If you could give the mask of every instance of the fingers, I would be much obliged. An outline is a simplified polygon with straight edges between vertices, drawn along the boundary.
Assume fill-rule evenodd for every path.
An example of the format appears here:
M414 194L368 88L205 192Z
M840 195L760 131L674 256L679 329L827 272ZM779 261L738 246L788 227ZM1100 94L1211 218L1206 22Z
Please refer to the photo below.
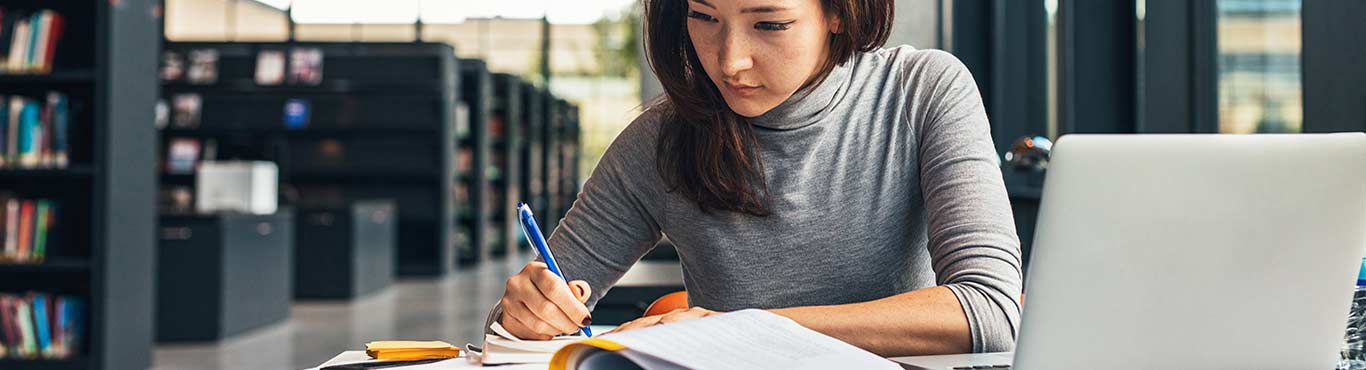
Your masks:
M608 332L609 333L619 332L641 328L655 325L664 315L659 315L642 317L623 324Z
M548 324L540 321L521 304L504 299L501 303L503 309L503 313L500 321L501 325L511 333L519 338L527 340L547 340L553 337L556 330Z
M582 280L575 280L570 282L571 291L580 302L586 304L590 298L592 293L591 286L586 282ZM591 317L591 312L589 316Z
M710 315L710 311L696 307L695 307L681 311L676 311L673 313L664 315L659 321L659 324L664 324L700 318Z
M566 284L552 273L548 271L543 263L535 262L528 264L517 274L509 278L506 284L504 296L500 304L505 312L500 320L512 334L524 339L548 339L556 335L580 331L581 322L589 322L587 310L583 303L578 301ZM566 309L579 316L572 318Z
M718 313L698 306L685 309L677 309L664 314L644 317L626 323L604 334L637 329L652 326L695 319L710 316Z
M578 300L564 281L548 270L541 270L533 274L532 280L546 302L554 306L559 313L552 315L546 314L553 317L564 317L565 322L576 327L586 326L591 323L590 315L584 303ZM541 307L531 307L540 311Z

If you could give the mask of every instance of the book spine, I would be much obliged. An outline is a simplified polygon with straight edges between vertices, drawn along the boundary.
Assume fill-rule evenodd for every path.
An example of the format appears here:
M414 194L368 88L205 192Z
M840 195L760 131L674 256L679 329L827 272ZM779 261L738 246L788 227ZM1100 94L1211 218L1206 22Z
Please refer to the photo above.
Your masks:
M36 339L34 335L31 306L27 299L23 298L17 298L16 319L18 323L21 340L20 350L19 352L22 357L29 358L33 357L37 351Z
M29 262L41 262L45 259L48 231L50 226L52 209L50 205L51 201L47 199L39 199L37 203L34 238L34 246L32 255Z
M33 319L37 351L42 357L48 358L52 358L50 336L50 322L48 319L48 298L46 294L36 293L32 295L33 308Z
M52 20L49 29L49 35L48 42L46 46L46 58L44 62L44 72L50 72L53 68L56 50L56 45L64 33L65 19L61 14L54 12L50 12Z
M47 70L45 61L47 57L47 44L51 35L51 24L52 20L51 16L52 12L49 10L44 10L38 13L37 32L38 37L34 38L34 49L31 69L36 72L45 74Z
M0 293L0 351L5 352L5 356L0 356L0 358L9 356L9 353L13 353L13 346L15 339L11 328L13 321L11 316L10 301L9 295Z
M11 41L10 52L6 67L11 72L16 73L21 71L20 67L22 63L26 38L25 34L28 29L26 19L21 15L17 15L18 18L13 27L13 34Z
M50 104L44 104L39 106L39 113L38 128L35 137L35 150L38 159L37 166L50 166L52 159L50 144L50 136L52 113Z
M14 261L14 251L9 248L7 241L9 233L9 224L12 220L6 208L10 198L4 193L0 193L0 262Z
M70 122L69 123L68 101L65 95L54 92L49 94L49 102L53 107L54 116L53 119L53 149L55 157L55 165L59 168L66 168L69 162L69 137L68 129Z
M22 99L21 126L21 140L19 158L21 167L30 168L36 167L39 163L38 143L41 141L41 132L40 113L37 104L30 99Z
M31 28L27 45L26 57L25 64L23 68L23 72L32 72L35 70L38 48L42 22L42 12L36 12L31 17L29 24Z
M52 330L51 335L52 351L55 357L64 358L71 354L67 351L65 323L68 302L65 296L54 296L51 313Z
M19 199L11 198L6 201L6 217L5 250L9 251L9 255L11 259L18 259L18 248L17 243L18 237L19 211Z
M22 125L20 118L23 98L19 96L10 96L8 104L8 120L9 124L7 137L8 141L6 146L7 152L7 156L10 166L16 166L18 161L17 151L19 130Z
M4 102L8 101L5 96L0 95L0 168L6 167L7 163L7 152L6 148L8 143L9 129L10 121L8 111L10 106Z

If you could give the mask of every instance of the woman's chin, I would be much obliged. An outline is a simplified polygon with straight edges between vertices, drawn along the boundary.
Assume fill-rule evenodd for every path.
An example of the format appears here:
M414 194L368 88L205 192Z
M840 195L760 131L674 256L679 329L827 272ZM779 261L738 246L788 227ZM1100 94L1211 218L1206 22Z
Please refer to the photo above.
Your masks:
M748 118L754 118L762 115L776 107L781 102L771 103L756 101L758 99L742 98L738 99L728 98L727 101L728 106L738 115Z

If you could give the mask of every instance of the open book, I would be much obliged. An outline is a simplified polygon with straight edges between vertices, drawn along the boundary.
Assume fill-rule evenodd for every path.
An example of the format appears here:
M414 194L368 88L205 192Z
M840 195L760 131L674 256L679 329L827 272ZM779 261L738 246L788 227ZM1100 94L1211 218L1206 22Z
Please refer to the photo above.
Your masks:
M557 351L550 362L550 370L641 369L840 369L901 369L898 365L874 354L806 328L787 318L762 310L743 310L715 316L605 335L570 343Z

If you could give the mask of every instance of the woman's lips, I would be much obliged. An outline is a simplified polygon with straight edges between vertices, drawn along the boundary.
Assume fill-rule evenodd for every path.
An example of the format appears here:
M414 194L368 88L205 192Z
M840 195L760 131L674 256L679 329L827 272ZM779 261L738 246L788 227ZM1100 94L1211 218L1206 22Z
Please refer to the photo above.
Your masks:
M722 81L725 88L734 94L740 96L750 96L756 94L763 87L759 85L754 85L735 83L728 81Z

